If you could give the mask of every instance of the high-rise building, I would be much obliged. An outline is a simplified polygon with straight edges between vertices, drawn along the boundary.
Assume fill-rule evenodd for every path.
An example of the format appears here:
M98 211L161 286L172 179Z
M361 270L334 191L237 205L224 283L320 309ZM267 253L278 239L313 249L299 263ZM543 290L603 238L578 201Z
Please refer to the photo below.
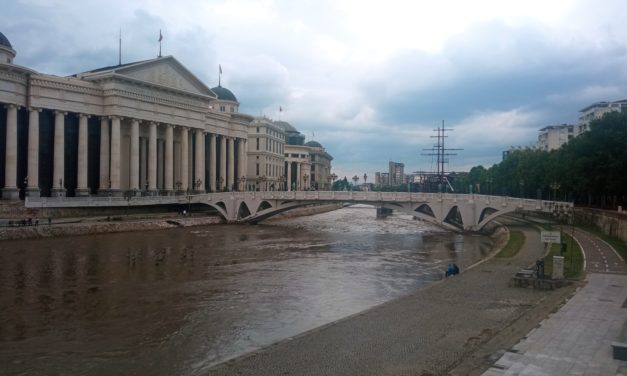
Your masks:
M579 122L578 123L575 132L575 136L577 136L588 130L590 121L592 120L601 118L604 114L615 111L622 112L627 112L627 100L617 100L619 101L605 102L605 101L594 103L580 110Z
M405 184L404 165L403 163L394 162L389 160L389 185L398 185Z
M547 126L539 130L538 140L537 145L538 149L548 151L558 149L563 145L569 142L574 136L574 125L563 124L561 125L553 125Z

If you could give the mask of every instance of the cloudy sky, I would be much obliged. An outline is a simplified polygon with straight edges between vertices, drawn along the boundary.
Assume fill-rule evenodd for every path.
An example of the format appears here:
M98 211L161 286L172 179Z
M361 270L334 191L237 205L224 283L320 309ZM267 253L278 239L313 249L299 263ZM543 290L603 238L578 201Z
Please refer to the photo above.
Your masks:
M122 63L156 57L160 28L163 34L163 55L173 55L211 88L217 85L219 63L223 70L222 84L238 96L242 112L290 122L311 140L312 136L334 156L333 168L341 177L386 170L389 159L405 163L406 172L434 169L432 158L420 155L433 146L432 131L443 123L453 130L446 142L449 147L464 148L450 159L449 170L462 171L480 163L487 167L501 160L501 152L513 145L531 145L537 138L537 130L547 125L576 122L578 110L595 101L627 99L627 8L622 0L534 0L516 1L494 0L382 1L352 0L305 0L89 1L20 0L2 2L0 27L18 53L15 63L49 74L66 75L118 63L118 32L122 29Z

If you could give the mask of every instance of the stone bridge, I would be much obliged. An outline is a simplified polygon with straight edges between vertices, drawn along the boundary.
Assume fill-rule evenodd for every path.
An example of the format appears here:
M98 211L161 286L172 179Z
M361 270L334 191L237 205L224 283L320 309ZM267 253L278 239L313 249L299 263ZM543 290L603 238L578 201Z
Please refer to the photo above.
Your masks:
M456 231L478 231L496 217L516 211L553 212L558 209L564 211L571 211L572 203L515 198L509 197L468 194L381 192L304 191L268 191L264 192L233 192L184 195L156 196L100 197L52 197L26 198L25 206L32 208L126 207L135 206L201 204L213 207L228 223L256 223L279 213L295 208L313 204L341 203L348 204L365 204L377 206L408 214L428 222Z

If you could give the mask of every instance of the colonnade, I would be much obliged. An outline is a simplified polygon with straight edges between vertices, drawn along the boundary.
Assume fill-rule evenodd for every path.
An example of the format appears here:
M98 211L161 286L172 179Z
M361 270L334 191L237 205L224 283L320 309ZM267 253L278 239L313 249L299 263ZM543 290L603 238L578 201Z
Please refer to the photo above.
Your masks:
M66 120L67 112L54 110L54 123L52 178L51 195L64 196L68 188L72 188L77 196L93 193L115 195L121 195L125 191L171 194L184 191L204 192L209 191L237 190L239 178L234 175L246 176L246 139L210 133L203 129L115 116L104 116L100 118L99 152L99 177L97 182L92 181L92 187L88 186L88 168L96 168L88 163L88 126L95 126L88 121L90 114L78 114L78 144L71 146L77 148L77 166L67 166L76 169L76 186L69 187L66 181ZM14 199L19 197L18 180L18 107L10 104L6 106L5 182L1 197ZM24 184L28 194L40 195L39 168L47 163L40 163L40 134L39 125L41 109L28 108L27 171Z

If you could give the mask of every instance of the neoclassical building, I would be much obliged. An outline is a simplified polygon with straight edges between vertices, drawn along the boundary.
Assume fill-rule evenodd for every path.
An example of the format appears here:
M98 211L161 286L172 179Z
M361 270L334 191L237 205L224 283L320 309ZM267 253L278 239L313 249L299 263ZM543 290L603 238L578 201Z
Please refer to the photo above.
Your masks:
M280 122L275 122L266 117L263 116L255 118L249 125L248 144L248 163L247 190L284 190L284 158L283 156L286 137L285 131Z
M253 117L239 113L239 104L232 92L220 86L210 89L172 56L158 58L96 69L66 77L43 74L14 63L16 52L7 38L0 32L0 184L3 199L17 199L27 193L34 196L63 196L141 194L171 194L188 191L200 192L238 189L238 177L247 176L247 141L249 125Z

